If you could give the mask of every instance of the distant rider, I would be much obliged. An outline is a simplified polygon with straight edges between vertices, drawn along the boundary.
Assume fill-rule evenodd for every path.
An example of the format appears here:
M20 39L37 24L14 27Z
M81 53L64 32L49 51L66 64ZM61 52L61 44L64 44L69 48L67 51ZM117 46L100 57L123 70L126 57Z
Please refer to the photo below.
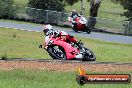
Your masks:
M75 28L73 29L77 29L77 24L75 20L77 17L81 17L81 15L77 13L76 9L73 9L70 16L71 17L70 21L71 21L73 25L71 25Z

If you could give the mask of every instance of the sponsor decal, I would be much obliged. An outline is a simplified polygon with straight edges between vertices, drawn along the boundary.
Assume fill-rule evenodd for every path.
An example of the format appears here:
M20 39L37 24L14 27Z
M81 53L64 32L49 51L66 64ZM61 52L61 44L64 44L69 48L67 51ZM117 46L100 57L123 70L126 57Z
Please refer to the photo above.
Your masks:
M79 68L79 75L77 75L76 79L77 83L81 85L85 84L96 83L102 83L100 84L105 83L109 83L107 84L112 83L112 84L119 83L117 84L122 83L124 84L125 83L130 83L131 81L131 76L128 74L86 74L86 72L83 68Z

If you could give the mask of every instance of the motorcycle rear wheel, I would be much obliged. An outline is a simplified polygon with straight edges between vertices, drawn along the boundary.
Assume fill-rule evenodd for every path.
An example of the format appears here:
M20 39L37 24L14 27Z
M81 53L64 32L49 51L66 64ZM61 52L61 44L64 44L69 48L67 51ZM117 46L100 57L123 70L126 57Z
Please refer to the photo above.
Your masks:
M50 46L47 50L47 51L49 54L53 59L66 60L66 58L65 51L61 48L58 46L56 47L59 47L60 51L61 52L56 51L54 48L55 46L51 47ZM57 54L62 53L60 54L64 56L61 56Z

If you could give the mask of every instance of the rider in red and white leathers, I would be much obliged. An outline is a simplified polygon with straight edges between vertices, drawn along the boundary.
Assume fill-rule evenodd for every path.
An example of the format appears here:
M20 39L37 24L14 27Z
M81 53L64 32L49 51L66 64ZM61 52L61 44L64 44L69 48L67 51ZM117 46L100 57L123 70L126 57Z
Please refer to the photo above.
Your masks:
M46 36L51 36L52 34L54 38L57 37L62 36L66 36L66 37L65 41L69 43L73 43L77 44L77 42L76 38L70 35L63 31L58 31L60 30L55 31L53 30L51 25L49 23L48 25L44 25L43 30L43 31Z
M73 25L71 26L75 29L77 29L77 24L75 20L77 17L81 17L81 15L77 13L76 9L73 9L70 16L69 21L72 22Z

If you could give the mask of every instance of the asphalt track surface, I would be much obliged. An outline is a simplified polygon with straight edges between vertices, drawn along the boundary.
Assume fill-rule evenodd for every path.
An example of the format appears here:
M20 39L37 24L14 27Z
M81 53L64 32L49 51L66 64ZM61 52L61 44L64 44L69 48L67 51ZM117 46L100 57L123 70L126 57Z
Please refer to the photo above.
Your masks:
M76 35L79 36L83 37L88 38L94 39L101 40L108 42L120 43L125 44L132 44L132 37L130 36L117 35L109 34L101 33L93 32L90 34L88 34L84 32L75 33L72 29L71 31L71 28L65 28L54 26L53 25L53 29L56 30L62 30L68 33L69 34L70 34L74 36ZM42 29L43 25L36 25L24 23L20 24L20 23L5 21L0 20L0 27L11 28L19 29L23 30L32 31L38 32L42 32Z

